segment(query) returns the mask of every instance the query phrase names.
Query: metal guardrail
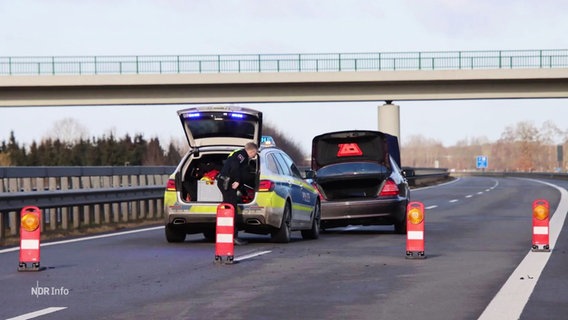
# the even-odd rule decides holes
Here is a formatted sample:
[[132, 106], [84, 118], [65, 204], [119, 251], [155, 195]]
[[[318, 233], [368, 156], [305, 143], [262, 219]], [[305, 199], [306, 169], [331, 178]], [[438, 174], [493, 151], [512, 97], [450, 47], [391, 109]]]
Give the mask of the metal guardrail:
[[172, 166], [46, 166], [24, 167], [13, 166], [11, 167], [0, 167], [0, 179], [13, 178], [51, 177], [70, 177], [75, 176], [79, 177], [86, 176], [109, 176], [132, 175], [157, 175], [170, 174], [176, 168]]
[[450, 174], [446, 168], [423, 168], [415, 167], [417, 168], [409, 167], [404, 167], [403, 170], [405, 171], [406, 177], [410, 187], [417, 187], [448, 180], [450, 176]]
[[106, 188], [100, 189], [84, 189], [60, 191], [39, 191], [6, 193], [0, 194], [0, 245], [6, 236], [17, 236], [19, 232], [19, 211], [26, 206], [37, 206], [42, 211], [42, 229], [47, 232], [76, 230], [106, 226], [113, 224], [136, 222], [159, 219], [163, 214], [163, 200], [164, 186], [141, 186], [137, 187]]
[[568, 173], [563, 173], [541, 172], [501, 172], [479, 171], [467, 171], [465, 172], [452, 172], [450, 176], [482, 176], [505, 177], [516, 177], [525, 178], [540, 179], [563, 180], [568, 180]]
[[20, 192], [4, 193], [0, 194], [0, 212], [18, 211], [24, 207], [32, 205], [42, 208], [55, 208], [94, 205], [109, 203], [117, 203], [156, 199], [163, 198], [165, 186], [160, 184], [159, 186], [146, 186], [93, 189], [81, 189], [61, 191], [42, 191]]
[[377, 71], [412, 70], [444, 70], [491, 69], [554, 68], [568, 68], [568, 49], [552, 49], [550, 50], [511, 50], [465, 51], [413, 52], [338, 53], [288, 54], [200, 55], [82, 56], [20, 57], [0, 57], [0, 75], [8, 76], [17, 75], [90, 75], [113, 74], [161, 74], [194, 73], [305, 72]]
[[568, 173], [538, 172], [502, 172], [480, 171], [472, 171], [450, 172], [445, 169], [421, 168], [405, 168], [405, 170], [411, 172], [411, 176], [406, 178], [411, 186], [417, 186], [426, 185], [446, 180], [452, 177], [471, 176], [498, 177], [504, 178], [505, 177], [511, 177], [554, 180], [568, 180]]
[[0, 246], [7, 237], [19, 235], [19, 210], [26, 206], [37, 206], [42, 212], [42, 230], [48, 232], [65, 232], [122, 223], [139, 222], [160, 219], [163, 215], [163, 196], [166, 180], [175, 167], [168, 166], [156, 167], [0, 167]]

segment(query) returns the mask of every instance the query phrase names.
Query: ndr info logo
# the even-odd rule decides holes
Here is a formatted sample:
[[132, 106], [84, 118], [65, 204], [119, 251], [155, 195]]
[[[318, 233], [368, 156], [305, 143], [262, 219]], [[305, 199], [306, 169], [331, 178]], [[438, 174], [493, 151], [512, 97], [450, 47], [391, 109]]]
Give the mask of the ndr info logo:
[[64, 287], [53, 287], [39, 286], [39, 281], [36, 281], [36, 286], [31, 288], [31, 295], [36, 297], [43, 296], [65, 296], [69, 295], [70, 291], [70, 290]]

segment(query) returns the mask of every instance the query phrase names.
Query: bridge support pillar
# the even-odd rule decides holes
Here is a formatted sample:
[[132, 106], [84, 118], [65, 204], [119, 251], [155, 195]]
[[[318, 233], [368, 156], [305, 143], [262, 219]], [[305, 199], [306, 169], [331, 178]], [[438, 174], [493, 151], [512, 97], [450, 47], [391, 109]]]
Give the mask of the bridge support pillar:
[[388, 101], [383, 105], [378, 107], [378, 129], [379, 131], [393, 135], [397, 137], [399, 141], [399, 145], [401, 143], [400, 134], [400, 109], [399, 105], [392, 104], [392, 101]]

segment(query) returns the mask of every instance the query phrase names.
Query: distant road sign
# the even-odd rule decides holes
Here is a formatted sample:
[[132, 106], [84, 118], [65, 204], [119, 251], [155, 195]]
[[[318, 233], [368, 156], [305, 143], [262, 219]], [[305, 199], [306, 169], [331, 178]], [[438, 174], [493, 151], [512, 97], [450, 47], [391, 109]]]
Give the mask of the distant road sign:
[[476, 165], [476, 166], [478, 169], [487, 168], [488, 164], [488, 161], [487, 156], [477, 156]]

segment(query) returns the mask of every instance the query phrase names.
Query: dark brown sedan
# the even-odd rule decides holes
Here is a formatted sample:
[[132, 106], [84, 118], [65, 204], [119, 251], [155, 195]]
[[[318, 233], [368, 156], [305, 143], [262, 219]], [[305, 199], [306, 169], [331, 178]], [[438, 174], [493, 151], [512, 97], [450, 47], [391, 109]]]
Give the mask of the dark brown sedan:
[[311, 170], [308, 174], [319, 191], [321, 199], [321, 228], [343, 227], [350, 225], [394, 225], [396, 233], [406, 233], [406, 209], [410, 195], [408, 183], [400, 168], [400, 158], [398, 144], [398, 139], [394, 136], [377, 131], [343, 131], [326, 133], [315, 137], [312, 142], [312, 157]]

